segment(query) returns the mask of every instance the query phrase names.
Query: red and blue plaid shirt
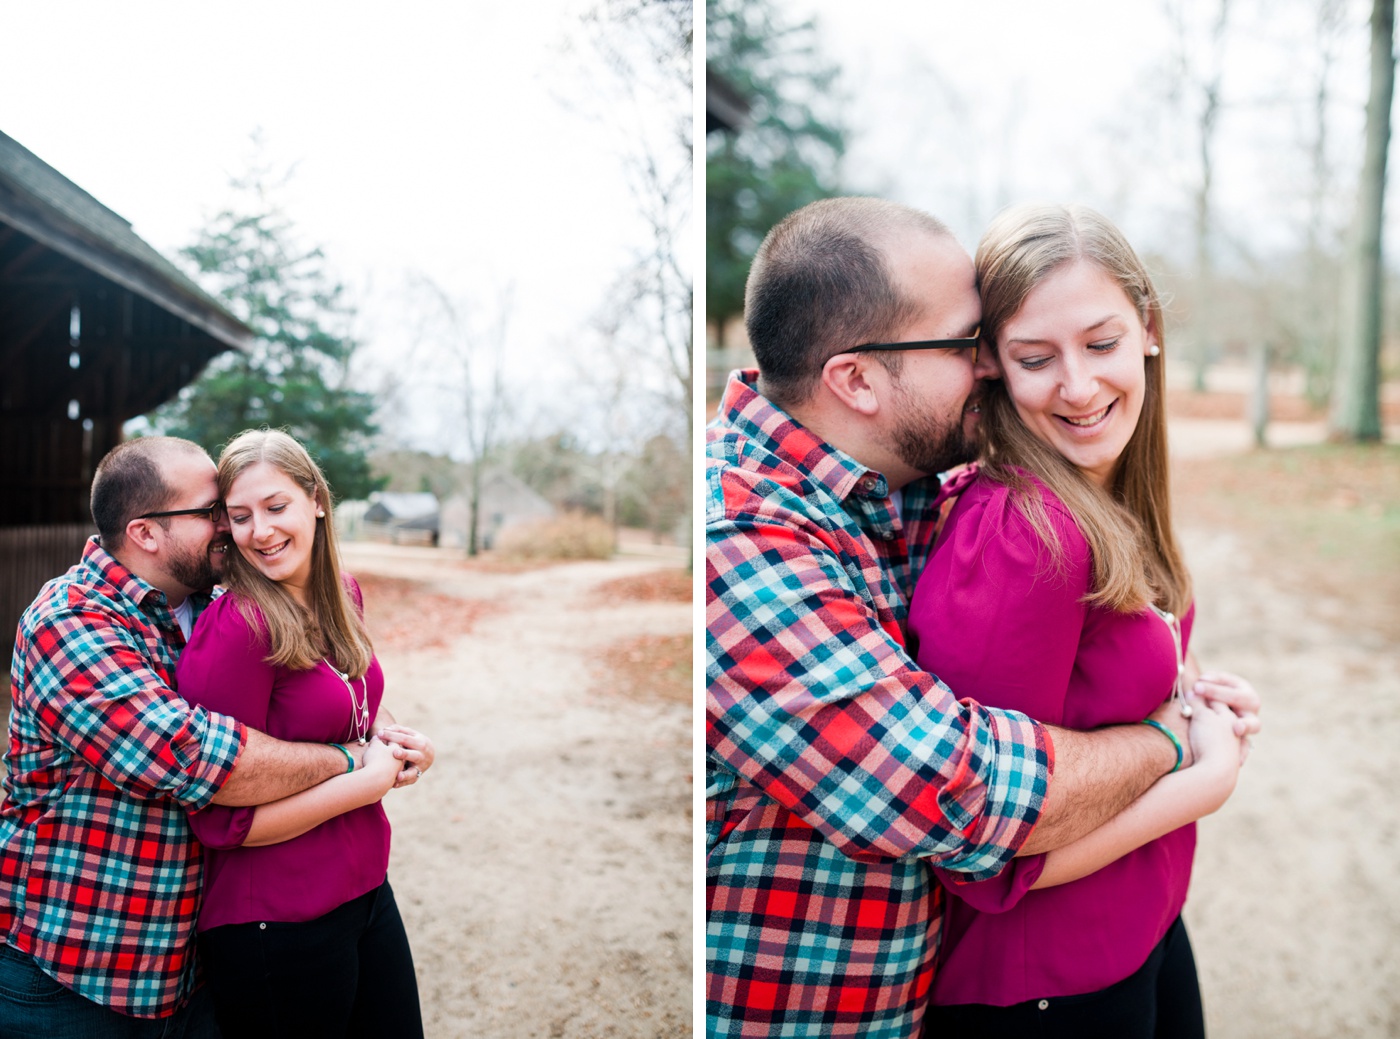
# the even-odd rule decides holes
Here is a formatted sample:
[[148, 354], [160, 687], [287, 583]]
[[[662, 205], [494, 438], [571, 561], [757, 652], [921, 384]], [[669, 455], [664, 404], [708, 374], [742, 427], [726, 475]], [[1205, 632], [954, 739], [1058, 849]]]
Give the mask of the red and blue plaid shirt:
[[[171, 1015], [193, 990], [193, 931], [200, 899], [202, 850], [191, 834], [184, 808], [205, 806], [229, 776], [244, 743], [245, 729], [235, 719], [188, 706], [171, 691], [176, 658], [185, 641], [163, 593], [132, 574], [92, 540], [77, 567], [46, 585], [21, 619], [11, 672], [12, 702], [0, 818], [0, 939], [32, 957], [49, 974], [80, 995], [128, 1016], [152, 1018]], [[200, 595], [197, 612], [210, 600]]]
[[958, 701], [935, 677], [916, 668], [905, 651], [903, 625], [914, 578], [930, 552], [936, 518], [936, 479], [906, 485], [897, 512], [886, 479], [821, 440], [755, 391], [748, 371], [732, 377], [707, 439], [707, 1033], [712, 1037], [794, 1036], [908, 1039], [919, 1035], [942, 919], [941, 889], [931, 882], [929, 862], [981, 880], [1006, 866], [1038, 820], [1053, 763], [1053, 749], [1044, 729], [1024, 716]]

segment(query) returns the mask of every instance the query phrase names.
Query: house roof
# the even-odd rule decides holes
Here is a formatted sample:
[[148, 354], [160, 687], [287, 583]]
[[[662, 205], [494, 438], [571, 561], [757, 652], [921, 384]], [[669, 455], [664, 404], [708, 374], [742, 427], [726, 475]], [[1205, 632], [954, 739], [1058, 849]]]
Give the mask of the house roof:
[[377, 492], [371, 496], [371, 507], [380, 506], [397, 521], [434, 515], [438, 512], [439, 504], [436, 496], [428, 492], [407, 493], [399, 492]]
[[4, 133], [0, 131], [0, 224], [7, 224], [45, 246], [172, 313], [229, 347], [244, 349], [254, 340], [254, 332], [132, 231], [131, 224]]

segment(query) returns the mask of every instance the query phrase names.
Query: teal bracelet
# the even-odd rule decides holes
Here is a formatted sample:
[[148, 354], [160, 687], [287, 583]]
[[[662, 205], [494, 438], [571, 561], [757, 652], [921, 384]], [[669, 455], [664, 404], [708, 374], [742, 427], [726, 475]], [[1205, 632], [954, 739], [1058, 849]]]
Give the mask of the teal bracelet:
[[1184, 760], [1184, 748], [1178, 736], [1169, 728], [1155, 719], [1146, 719], [1140, 723], [1156, 729], [1168, 737], [1176, 750], [1177, 760], [1171, 772], [1175, 772], [1180, 769]]
[[338, 743], [332, 743], [328, 745], [338, 748], [345, 756], [347, 761], [347, 774], [354, 771], [355, 765], [353, 756], [346, 747]]

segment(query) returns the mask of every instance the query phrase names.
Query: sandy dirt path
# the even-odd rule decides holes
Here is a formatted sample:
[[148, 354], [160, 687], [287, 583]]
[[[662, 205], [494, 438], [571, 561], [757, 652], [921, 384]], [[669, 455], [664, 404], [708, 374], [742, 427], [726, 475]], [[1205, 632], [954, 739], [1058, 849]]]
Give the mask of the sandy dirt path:
[[1220, 812], [1200, 822], [1197, 863], [1186, 915], [1196, 949], [1212, 1039], [1379, 1039], [1400, 1036], [1400, 796], [1400, 655], [1395, 644], [1350, 614], [1347, 602], [1311, 596], [1275, 573], [1287, 567], [1252, 558], [1241, 534], [1192, 528], [1183, 539], [1197, 587], [1196, 651], [1204, 663], [1247, 675], [1266, 698], [1266, 725], [1233, 797]]
[[[1183, 543], [1196, 583], [1198, 614], [1194, 647], [1203, 663], [1239, 672], [1252, 680], [1265, 698], [1265, 727], [1233, 797], [1220, 812], [1201, 821], [1195, 873], [1185, 915], [1193, 937], [1212, 1039], [1385, 1039], [1400, 1036], [1400, 781], [1400, 646], [1385, 619], [1361, 615], [1356, 603], [1317, 591], [1318, 559], [1264, 557], [1244, 530], [1223, 530], [1197, 525], [1184, 530]], [[1169, 429], [1176, 462], [1249, 448], [1245, 423], [1173, 418]], [[1319, 425], [1278, 423], [1269, 428], [1272, 445], [1321, 442]]]
[[605, 582], [667, 564], [650, 560], [573, 563], [514, 574], [462, 571], [430, 551], [358, 544], [347, 547], [350, 570], [418, 580], [431, 590], [489, 604], [470, 632], [443, 649], [380, 653], [388, 684], [385, 699], [400, 720], [430, 733], [438, 747], [437, 763], [417, 788], [392, 793], [385, 804], [395, 828], [390, 873], [414, 950], [429, 1037], [629, 1037], [657, 1039], [691, 1035], [691, 711], [688, 705], [615, 698], [595, 655], [602, 646], [639, 634], [669, 635], [691, 630], [693, 611], [684, 603], [598, 603], [593, 590]]

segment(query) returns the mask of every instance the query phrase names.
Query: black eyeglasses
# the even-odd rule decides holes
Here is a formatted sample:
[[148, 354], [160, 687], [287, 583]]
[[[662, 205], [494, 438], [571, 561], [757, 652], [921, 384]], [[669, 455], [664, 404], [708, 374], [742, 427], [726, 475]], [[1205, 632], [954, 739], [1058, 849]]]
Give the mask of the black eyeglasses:
[[153, 512], [141, 515], [135, 518], [144, 519], [150, 519], [183, 516], [206, 516], [211, 523], [218, 524], [226, 511], [224, 502], [216, 502], [211, 505], [200, 508], [164, 511]]
[[953, 350], [970, 349], [972, 362], [976, 363], [980, 341], [980, 330], [971, 337], [892, 343], [872, 343], [860, 345], [844, 352], [854, 353], [884, 351], [905, 351], [939, 349], [948, 349]]

